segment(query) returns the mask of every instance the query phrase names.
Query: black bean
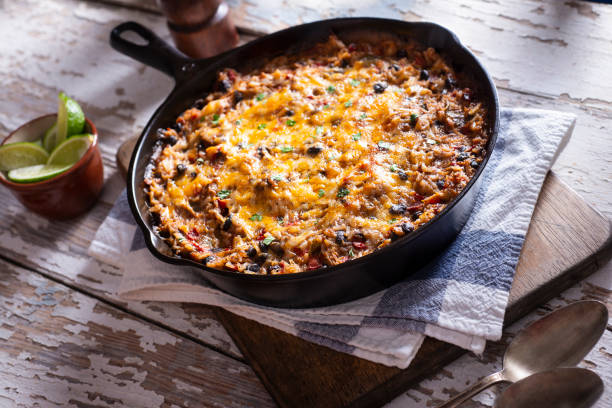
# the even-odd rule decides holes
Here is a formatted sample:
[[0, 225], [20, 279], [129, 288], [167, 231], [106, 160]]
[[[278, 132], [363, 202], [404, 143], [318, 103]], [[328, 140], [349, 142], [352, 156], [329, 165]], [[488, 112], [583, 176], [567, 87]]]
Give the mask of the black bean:
[[389, 212], [394, 215], [397, 215], [402, 214], [406, 212], [407, 208], [404, 204], [394, 204], [389, 208]]
[[205, 105], [205, 100], [203, 99], [198, 99], [194, 102], [193, 107], [197, 109], [202, 109]]
[[183, 125], [184, 126], [182, 122], [174, 122], [170, 127], [178, 132], [179, 132], [183, 129]]
[[456, 160], [457, 162], [461, 162], [466, 160], [469, 156], [467, 153], [459, 153], [461, 154], [457, 155]]
[[261, 265], [261, 264], [265, 263], [268, 257], [268, 254], [266, 253], [261, 253], [255, 258], [255, 262]]
[[421, 80], [425, 80], [429, 79], [429, 72], [427, 70], [423, 69], [424, 70], [421, 70], [419, 78]]
[[246, 252], [247, 256], [251, 258], [255, 257], [257, 255], [257, 251], [254, 247], [250, 247]]
[[179, 163], [176, 168], [177, 174], [180, 175], [184, 173], [186, 171], [187, 167], [185, 164], [181, 163]]
[[341, 67], [345, 68], [349, 66], [351, 62], [351, 61], [350, 57], [346, 57], [341, 60]]
[[445, 180], [438, 180], [436, 183], [436, 184], [439, 189], [443, 189], [445, 185]]
[[361, 242], [365, 242], [366, 240], [366, 238], [364, 234], [360, 232], [357, 232], [353, 234], [351, 239], [352, 241]]
[[296, 113], [293, 110], [289, 109], [285, 112], [285, 116], [292, 116]]
[[228, 216], [225, 220], [222, 226], [222, 230], [224, 231], [228, 231], [231, 228], [232, 224], [231, 215], [228, 215]]
[[406, 223], [402, 223], [401, 226], [402, 231], [406, 234], [407, 234], [414, 231], [414, 228], [412, 224]]
[[273, 265], [269, 267], [269, 272], [271, 273], [276, 272], [280, 272], [281, 268], [279, 265]]
[[399, 58], [406, 58], [407, 56], [408, 55], [406, 50], [405, 49], [401, 49], [396, 52], [396, 57]]
[[165, 139], [166, 143], [167, 143], [171, 146], [175, 145], [177, 143], [177, 139], [173, 136], [170, 136]]
[[406, 180], [408, 179], [408, 175], [407, 174], [404, 170], [400, 169], [398, 170], [397, 171], [398, 177], [402, 180]]
[[215, 257], [212, 255], [208, 255], [210, 256], [205, 257], [203, 261], [203, 262], [205, 265], [213, 261]]
[[312, 146], [307, 149], [307, 154], [315, 156], [319, 154], [322, 150], [322, 147], [317, 145], [313, 146]]
[[457, 83], [453, 77], [449, 75], [446, 79], [445, 81], [445, 85], [447, 88], [451, 88], [455, 87]]
[[273, 252], [279, 255], [282, 255], [284, 252], [284, 250], [281, 243], [277, 241], [273, 241], [269, 246], [269, 249]]
[[258, 272], [260, 269], [260, 265], [256, 264], [249, 264], [246, 268], [246, 270], [254, 272]]
[[380, 83], [375, 83], [373, 87], [375, 93], [383, 93], [386, 89], [388, 86], [389, 85], [385, 82], [378, 82]]
[[244, 96], [242, 92], [238, 91], [234, 91], [233, 96], [233, 101], [235, 105], [244, 99]]
[[415, 211], [417, 212], [413, 213], [411, 217], [414, 222], [416, 220], [419, 219], [422, 214], [422, 212], [420, 211]]
[[476, 160], [472, 160], [470, 164], [472, 168], [477, 168], [479, 166], [479, 162]]
[[262, 240], [259, 244], [260, 251], [263, 252], [267, 252], [269, 245], [270, 244], [267, 244], [263, 241]]
[[229, 215], [229, 208], [227, 207], [220, 207], [221, 211], [220, 210], [221, 214], [221, 215], [225, 217]]
[[223, 92], [227, 92], [232, 86], [232, 82], [228, 79], [224, 79], [218, 82], [218, 89]]
[[341, 245], [345, 242], [346, 238], [345, 233], [342, 231], [337, 231], [335, 235], [335, 241], [337, 245]]
[[191, 172], [191, 174], [190, 174], [193, 180], [194, 179], [197, 177], [197, 173], [194, 171], [195, 172]]
[[392, 64], [391, 66], [394, 71], [398, 71], [402, 68], [400, 66], [396, 64]]

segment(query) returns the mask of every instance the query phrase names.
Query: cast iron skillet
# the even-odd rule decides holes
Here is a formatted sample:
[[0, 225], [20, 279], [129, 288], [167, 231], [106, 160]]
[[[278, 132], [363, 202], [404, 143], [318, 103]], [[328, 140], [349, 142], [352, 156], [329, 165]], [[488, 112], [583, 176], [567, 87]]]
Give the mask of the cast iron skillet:
[[[482, 179], [481, 175], [492, 152], [497, 136], [499, 120], [499, 105], [495, 86], [485, 70], [471, 52], [462, 45], [453, 33], [437, 24], [374, 18], [341, 18], [314, 22], [289, 28], [260, 38], [245, 45], [212, 58], [197, 60], [189, 59], [142, 26], [133, 22], [126, 22], [113, 29], [109, 40], [113, 48], [173, 77], [176, 82], [174, 89], [149, 120], [138, 141], [131, 159], [128, 177], [128, 197], [132, 212], [145, 237], [146, 244], [153, 255], [165, 262], [195, 268], [214, 285], [232, 295], [260, 304], [282, 307], [309, 307], [341, 303], [376, 292], [408, 276], [429, 261], [452, 241], [463, 227], [472, 210]], [[430, 222], [412, 233], [368, 255], [331, 267], [301, 273], [284, 275], [253, 275], [213, 269], [191, 260], [174, 256], [152, 227], [143, 190], [143, 178], [156, 138], [156, 129], [170, 126], [178, 115], [209, 92], [215, 82], [217, 72], [226, 67], [242, 68], [262, 64], [270, 57], [307, 48], [318, 42], [325, 41], [332, 32], [342, 39], [389, 34], [405, 39], [412, 38], [427, 46], [434, 47], [448, 59], [456, 70], [472, 77], [478, 94], [488, 108], [487, 126], [490, 136], [485, 159], [461, 194]], [[125, 39], [122, 34], [131, 31], [146, 41], [146, 45], [139, 45]]]

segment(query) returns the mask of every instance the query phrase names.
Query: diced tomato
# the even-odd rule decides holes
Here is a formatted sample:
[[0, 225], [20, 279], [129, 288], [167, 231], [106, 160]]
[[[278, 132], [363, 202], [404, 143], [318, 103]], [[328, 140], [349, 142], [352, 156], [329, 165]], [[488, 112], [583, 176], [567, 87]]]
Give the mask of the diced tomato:
[[193, 229], [192, 227], [191, 233], [193, 236], [198, 237], [199, 235], [199, 233], [195, 227]]
[[256, 238], [256, 240], [261, 241], [265, 238], [266, 230], [265, 228], [262, 228], [259, 232]]
[[366, 244], [362, 242], [352, 242], [352, 244], [355, 249], [362, 250], [367, 248], [367, 244]]
[[228, 70], [227, 73], [229, 79], [233, 82], [235, 80], [236, 76], [235, 72], [232, 70]]
[[355, 44], [351, 43], [348, 47], [348, 51], [351, 52], [357, 51], [356, 50], [357, 48]]
[[317, 257], [311, 257], [308, 262], [308, 270], [314, 270], [320, 268], [322, 265], [320, 261]]
[[414, 198], [417, 200], [423, 200], [425, 197], [417, 193], [414, 193]]
[[424, 66], [425, 62], [423, 58], [421, 56], [417, 54], [414, 58], [416, 64], [422, 66]]
[[227, 208], [227, 204], [225, 200], [223, 200], [217, 199], [217, 204], [220, 209], [225, 209]]

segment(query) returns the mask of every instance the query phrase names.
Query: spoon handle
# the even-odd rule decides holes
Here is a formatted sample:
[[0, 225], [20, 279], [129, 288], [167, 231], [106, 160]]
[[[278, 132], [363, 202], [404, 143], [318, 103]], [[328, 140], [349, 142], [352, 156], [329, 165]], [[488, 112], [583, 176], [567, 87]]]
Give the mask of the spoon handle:
[[492, 385], [500, 382], [507, 381], [503, 375], [503, 371], [499, 371], [484, 378], [463, 391], [439, 406], [436, 408], [452, 408], [456, 407], [460, 404], [476, 394]]

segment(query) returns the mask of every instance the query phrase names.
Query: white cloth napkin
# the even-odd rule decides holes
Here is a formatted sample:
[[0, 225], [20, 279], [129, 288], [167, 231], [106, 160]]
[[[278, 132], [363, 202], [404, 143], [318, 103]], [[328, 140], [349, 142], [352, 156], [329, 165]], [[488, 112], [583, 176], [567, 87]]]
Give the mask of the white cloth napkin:
[[123, 269], [123, 277], [118, 292], [124, 299], [178, 302], [192, 302], [218, 306], [237, 314], [325, 346], [382, 364], [404, 368], [410, 364], [425, 336], [430, 336], [478, 353], [482, 352], [487, 341], [501, 338], [505, 309], [515, 270], [534, 207], [547, 172], [558, 154], [569, 138], [575, 122], [574, 115], [559, 112], [525, 109], [502, 109], [499, 137], [493, 154], [487, 166], [478, 199], [468, 223], [451, 246], [434, 261], [404, 281], [371, 296], [340, 305], [307, 309], [282, 309], [260, 306], [236, 298], [213, 287], [193, 268], [166, 264], [155, 258], [145, 246], [141, 231], [135, 224], [124, 193], [120, 197], [98, 231], [89, 249], [90, 255]]

